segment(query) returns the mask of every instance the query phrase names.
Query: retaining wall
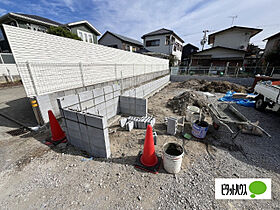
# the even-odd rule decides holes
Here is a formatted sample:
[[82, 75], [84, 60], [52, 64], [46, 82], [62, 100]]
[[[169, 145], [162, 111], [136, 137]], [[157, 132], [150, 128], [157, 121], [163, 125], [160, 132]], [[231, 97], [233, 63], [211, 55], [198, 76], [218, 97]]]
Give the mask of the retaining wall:
[[78, 94], [86, 91], [90, 91], [94, 89], [101, 88], [109, 86], [119, 85], [120, 89], [124, 96], [128, 96], [141, 97], [145, 96], [150, 93], [151, 93], [150, 89], [156, 89], [156, 87], [162, 85], [165, 81], [165, 83], [169, 82], [169, 70], [164, 71], [156, 72], [123, 79], [124, 80], [116, 80], [108, 82], [101, 83], [86, 87], [67, 90], [38, 96], [34, 97], [38, 104], [38, 107], [33, 107], [34, 112], [37, 117], [38, 124], [43, 124], [48, 123], [49, 119], [47, 114], [48, 110], [52, 110], [56, 117], [60, 117], [59, 107], [56, 99], [62, 97], [70, 95]]

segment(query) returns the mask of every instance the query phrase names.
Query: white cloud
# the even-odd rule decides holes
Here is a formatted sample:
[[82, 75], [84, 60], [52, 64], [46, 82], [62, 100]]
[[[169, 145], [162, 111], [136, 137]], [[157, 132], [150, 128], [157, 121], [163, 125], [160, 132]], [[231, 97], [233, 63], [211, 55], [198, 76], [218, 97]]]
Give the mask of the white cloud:
[[[252, 27], [260, 26], [265, 30], [250, 40], [264, 48], [265, 44], [262, 40], [266, 37], [280, 30], [280, 24], [277, 26], [280, 15], [278, 11], [280, 6], [280, 1], [276, 0], [226, 0], [172, 0], [174, 1], [166, 0], [147, 0], [137, 1], [121, 0], [117, 1], [105, 0], [92, 0], [94, 7], [92, 13], [93, 24], [103, 32], [108, 30], [140, 40], [143, 34], [161, 28], [166, 28], [174, 30], [180, 36], [184, 39], [186, 43], [192, 43], [200, 47], [200, 41], [203, 35], [202, 31], [205, 29], [213, 30], [220, 30], [231, 26], [231, 18], [228, 16], [239, 15], [234, 24], [243, 26]], [[272, 24], [274, 26], [267, 26]]]

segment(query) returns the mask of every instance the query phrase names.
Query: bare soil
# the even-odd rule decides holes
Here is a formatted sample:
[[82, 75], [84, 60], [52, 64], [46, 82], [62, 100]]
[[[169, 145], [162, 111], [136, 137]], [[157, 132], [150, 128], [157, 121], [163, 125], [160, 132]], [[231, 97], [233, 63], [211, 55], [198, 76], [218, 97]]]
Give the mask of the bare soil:
[[178, 87], [183, 88], [196, 90], [200, 91], [213, 93], [214, 92], [221, 93], [225, 93], [228, 91], [232, 91], [245, 93], [246, 91], [246, 87], [236, 84], [226, 81], [210, 81], [204, 80], [192, 79], [178, 84]]
[[[187, 91], [186, 87], [180, 88], [178, 83], [172, 83], [148, 99], [148, 113], [156, 117], [156, 123], [153, 129], [158, 135], [158, 142], [155, 148], [157, 154], [161, 157], [163, 144], [167, 142], [175, 142], [181, 144], [184, 150], [184, 154], [181, 171], [176, 175], [169, 174], [161, 167], [159, 174], [153, 174], [134, 168], [137, 153], [143, 149], [145, 130], [135, 129], [130, 132], [121, 129], [117, 122], [110, 127], [110, 138], [112, 155], [110, 159], [89, 158], [88, 155], [68, 144], [61, 144], [55, 147], [50, 147], [42, 144], [50, 135], [49, 130], [34, 134], [29, 133], [18, 136], [11, 136], [6, 132], [15, 129], [15, 125], [10, 125], [5, 119], [0, 117], [0, 203], [1, 209], [38, 209], [42, 208], [51, 209], [280, 209], [280, 156], [279, 151], [280, 147], [279, 134], [280, 119], [278, 114], [268, 111], [261, 113], [252, 108], [236, 106], [239, 111], [252, 121], [260, 120], [260, 125], [271, 134], [272, 138], [252, 136], [241, 134], [233, 141], [226, 129], [221, 128], [217, 131], [210, 126], [206, 139], [200, 140], [193, 137], [189, 140], [184, 139], [179, 131], [175, 136], [167, 135], [164, 120], [166, 116], [181, 117], [179, 112], [174, 113], [172, 109], [167, 107], [167, 102], [174, 97]], [[272, 200], [215, 200], [214, 188], [215, 178], [252, 178], [259, 177], [272, 179]], [[190, 123], [185, 125], [184, 132], [191, 133]]]

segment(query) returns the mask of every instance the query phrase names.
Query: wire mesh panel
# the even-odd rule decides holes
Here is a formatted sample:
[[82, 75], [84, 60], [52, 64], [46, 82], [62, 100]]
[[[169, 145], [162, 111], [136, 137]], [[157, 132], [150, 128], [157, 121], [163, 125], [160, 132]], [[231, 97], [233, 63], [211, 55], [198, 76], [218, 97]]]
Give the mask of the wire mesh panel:
[[99, 83], [108, 81], [113, 80], [116, 78], [115, 69], [115, 65], [113, 64], [81, 64], [82, 66], [82, 70], [84, 81], [84, 85], [87, 86]]
[[83, 86], [79, 64], [44, 63], [30, 63], [30, 69], [36, 89], [38, 95], [60, 91], [70, 89], [81, 87]]

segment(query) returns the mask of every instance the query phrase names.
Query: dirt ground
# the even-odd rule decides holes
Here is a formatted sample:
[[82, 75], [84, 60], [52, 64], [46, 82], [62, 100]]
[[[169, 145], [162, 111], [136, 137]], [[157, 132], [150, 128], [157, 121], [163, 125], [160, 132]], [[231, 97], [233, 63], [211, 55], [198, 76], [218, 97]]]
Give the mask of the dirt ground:
[[[221, 128], [217, 131], [211, 127], [204, 142], [193, 138], [189, 140], [183, 139], [180, 133], [175, 136], [167, 135], [164, 118], [168, 116], [179, 117], [179, 115], [166, 106], [167, 102], [175, 96], [184, 92], [186, 88], [178, 86], [178, 83], [172, 83], [149, 99], [148, 112], [156, 117], [156, 124], [153, 129], [158, 133], [158, 143], [155, 147], [157, 155], [162, 155], [162, 147], [164, 143], [173, 141], [182, 144], [185, 152], [180, 173], [176, 175], [168, 174], [162, 167], [157, 175], [134, 168], [133, 164], [139, 151], [143, 149], [145, 130], [135, 129], [130, 132], [123, 130], [115, 123], [110, 128], [110, 137], [112, 156], [109, 160], [95, 158], [92, 160], [84, 153], [67, 144], [62, 144], [56, 147], [49, 147], [43, 144], [44, 140], [50, 137], [48, 130], [40, 133], [26, 133], [19, 136], [12, 136], [6, 132], [20, 127], [0, 116], [0, 203], [1, 209], [37, 209], [41, 208], [52, 209], [280, 209], [280, 148], [279, 133], [280, 119], [278, 114], [268, 111], [261, 113], [253, 108], [234, 106], [251, 121], [259, 120], [261, 126], [271, 134], [272, 138], [239, 134], [233, 143], [226, 129]], [[272, 178], [272, 200], [215, 200], [214, 193], [214, 178]], [[2, 108], [0, 112], [7, 109], [8, 105], [2, 101]], [[188, 124], [185, 131], [190, 132], [191, 128]], [[8, 91], [20, 91], [16, 89]]]

